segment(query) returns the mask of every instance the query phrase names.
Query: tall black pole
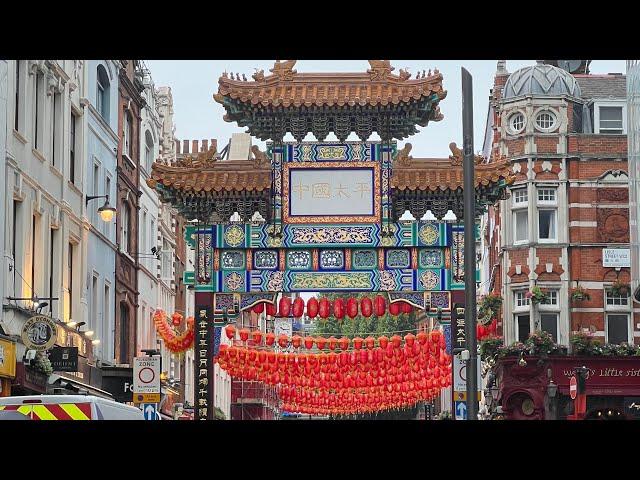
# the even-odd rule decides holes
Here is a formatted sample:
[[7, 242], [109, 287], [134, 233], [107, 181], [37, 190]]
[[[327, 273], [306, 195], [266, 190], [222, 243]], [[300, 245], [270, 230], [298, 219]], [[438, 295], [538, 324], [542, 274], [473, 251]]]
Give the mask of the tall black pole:
[[463, 150], [464, 156], [463, 165], [464, 187], [464, 242], [465, 250], [464, 259], [465, 293], [465, 323], [467, 346], [469, 357], [466, 370], [467, 406], [467, 420], [477, 420], [478, 408], [477, 393], [478, 389], [477, 380], [477, 349], [476, 326], [476, 276], [475, 219], [475, 173], [473, 135], [473, 106], [472, 77], [466, 69], [462, 67], [462, 106], [463, 128]]

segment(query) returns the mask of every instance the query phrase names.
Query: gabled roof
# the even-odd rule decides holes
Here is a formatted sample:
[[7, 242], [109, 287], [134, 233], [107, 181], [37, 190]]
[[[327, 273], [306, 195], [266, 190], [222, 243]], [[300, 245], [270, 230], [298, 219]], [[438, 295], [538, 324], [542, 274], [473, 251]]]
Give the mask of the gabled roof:
[[[271, 75], [265, 76], [262, 70], [252, 75], [253, 81], [240, 80], [238, 76], [231, 78], [225, 73], [219, 79], [219, 92], [213, 96], [217, 102], [224, 104], [225, 97], [259, 107], [277, 106], [288, 107], [380, 105], [407, 103], [436, 95], [438, 101], [446, 98], [446, 92], [442, 87], [442, 75], [437, 71], [419, 74], [412, 80], [409, 73], [401, 69], [398, 75], [391, 73], [394, 69], [388, 60], [370, 60], [371, 69], [360, 73], [299, 73], [293, 69], [296, 60], [290, 60], [283, 62], [277, 62], [271, 70]], [[443, 117], [439, 112], [431, 120], [439, 120]]]

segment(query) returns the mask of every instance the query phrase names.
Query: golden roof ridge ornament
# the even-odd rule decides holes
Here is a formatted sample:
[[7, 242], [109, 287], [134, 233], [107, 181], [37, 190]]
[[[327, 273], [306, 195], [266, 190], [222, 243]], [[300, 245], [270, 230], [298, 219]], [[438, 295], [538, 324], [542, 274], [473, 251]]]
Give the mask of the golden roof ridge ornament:
[[[463, 165], [464, 155], [462, 149], [458, 148], [456, 142], [452, 142], [448, 145], [452, 153], [449, 157], [451, 164], [456, 166]], [[478, 155], [474, 155], [474, 163], [477, 165], [484, 163], [485, 157]]]
[[413, 157], [408, 154], [412, 148], [412, 143], [407, 142], [402, 149], [398, 150], [394, 163], [394, 167], [399, 166], [404, 167], [408, 167], [411, 165], [411, 161]]
[[281, 62], [280, 60], [276, 60], [273, 68], [269, 70], [281, 80], [286, 81], [293, 80], [293, 75], [297, 73], [297, 70], [293, 70], [293, 68], [297, 62], [297, 60], [288, 60]]
[[371, 68], [367, 70], [368, 75], [369, 73], [371, 81], [381, 80], [385, 80], [391, 73], [395, 68], [391, 65], [390, 60], [368, 60]]

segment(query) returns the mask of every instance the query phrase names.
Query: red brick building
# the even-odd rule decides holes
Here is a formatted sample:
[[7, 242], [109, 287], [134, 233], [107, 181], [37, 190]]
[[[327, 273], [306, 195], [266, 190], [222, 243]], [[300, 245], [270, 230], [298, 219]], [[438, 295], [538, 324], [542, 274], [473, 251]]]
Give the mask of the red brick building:
[[136, 340], [138, 300], [138, 216], [140, 190], [139, 183], [140, 147], [139, 142], [140, 134], [141, 110], [144, 106], [142, 74], [138, 60], [121, 60], [122, 66], [119, 73], [118, 124], [117, 178], [116, 225], [118, 252], [116, 256], [116, 273], [115, 312], [116, 316], [115, 353], [119, 363], [130, 364], [136, 352]]
[[[551, 332], [558, 343], [568, 345], [571, 332], [587, 330], [606, 343], [638, 343], [640, 314], [633, 312], [629, 295], [616, 295], [611, 291], [615, 281], [630, 284], [629, 268], [603, 267], [603, 249], [629, 248], [629, 206], [627, 154], [626, 78], [621, 74], [589, 74], [586, 61], [570, 73], [546, 61], [508, 74], [504, 61], [499, 61], [491, 94], [484, 153], [490, 155], [492, 161], [504, 156], [510, 160], [516, 180], [510, 187], [510, 197], [489, 210], [484, 220], [484, 237], [488, 291], [499, 293], [504, 299], [499, 331], [506, 344], [525, 340], [530, 332], [539, 329]], [[536, 285], [549, 293], [549, 304], [533, 305], [525, 294]], [[572, 293], [578, 286], [590, 294], [590, 300], [572, 300]]]

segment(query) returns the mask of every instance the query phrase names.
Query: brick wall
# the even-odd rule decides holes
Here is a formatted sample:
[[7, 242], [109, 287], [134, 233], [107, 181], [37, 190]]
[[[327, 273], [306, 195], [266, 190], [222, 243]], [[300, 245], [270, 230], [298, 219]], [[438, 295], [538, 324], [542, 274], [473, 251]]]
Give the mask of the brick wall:
[[537, 153], [557, 153], [558, 140], [559, 136], [536, 136], [535, 141]]
[[585, 134], [568, 134], [568, 152], [571, 154], [577, 154], [599, 156], [609, 156], [612, 154], [627, 155], [627, 135], [607, 135]]

